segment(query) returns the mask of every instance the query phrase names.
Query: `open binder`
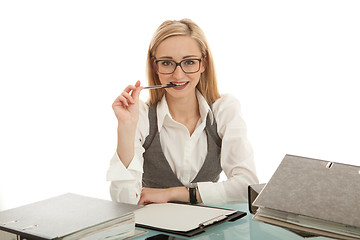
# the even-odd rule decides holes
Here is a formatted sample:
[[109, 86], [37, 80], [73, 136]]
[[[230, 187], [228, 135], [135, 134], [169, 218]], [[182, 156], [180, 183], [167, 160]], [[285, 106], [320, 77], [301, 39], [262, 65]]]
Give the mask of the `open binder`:
[[234, 221], [247, 215], [245, 212], [221, 208], [210, 207], [202, 205], [194, 205], [179, 203], [163, 203], [161, 204], [150, 204], [139, 210], [135, 211], [135, 216], [136, 226], [149, 229], [190, 237], [202, 233], [208, 228], [227, 221]]
[[98, 199], [69, 193], [20, 207], [3, 211], [0, 212], [0, 230], [16, 234], [24, 238], [32, 240], [44, 240], [61, 239], [65, 240], [80, 239], [102, 239], [116, 236], [116, 239], [122, 239], [134, 235], [135, 227], [134, 215], [133, 211], [142, 207], [123, 203], [117, 203], [106, 200]]
[[335, 238], [346, 239], [360, 239], [360, 167], [356, 166], [326, 161], [290, 155], [287, 154], [269, 181], [265, 186], [253, 203], [258, 209], [253, 219], [287, 228]]

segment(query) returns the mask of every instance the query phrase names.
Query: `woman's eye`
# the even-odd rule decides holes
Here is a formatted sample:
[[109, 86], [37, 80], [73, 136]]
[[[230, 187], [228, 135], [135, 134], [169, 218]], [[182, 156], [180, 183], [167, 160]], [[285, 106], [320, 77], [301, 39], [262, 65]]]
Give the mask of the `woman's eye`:
[[186, 65], [194, 65], [195, 63], [195, 61], [193, 60], [187, 60], [183, 63]]
[[172, 64], [172, 62], [170, 61], [163, 61], [162, 60], [161, 65], [166, 66], [171, 66]]

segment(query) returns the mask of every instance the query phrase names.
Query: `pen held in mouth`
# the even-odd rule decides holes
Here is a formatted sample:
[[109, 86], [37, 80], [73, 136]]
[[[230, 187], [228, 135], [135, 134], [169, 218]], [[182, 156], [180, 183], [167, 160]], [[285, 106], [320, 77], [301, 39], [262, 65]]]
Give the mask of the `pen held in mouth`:
[[186, 82], [180, 83], [176, 83], [170, 82], [169, 84], [163, 85], [157, 85], [145, 87], [142, 89], [159, 89], [163, 88], [178, 87], [184, 86], [188, 84], [190, 82], [188, 81]]
[[161, 85], [157, 85], [145, 87], [142, 89], [155, 89], [168, 88], [177, 86], [177, 85], [170, 83], [171, 84]]

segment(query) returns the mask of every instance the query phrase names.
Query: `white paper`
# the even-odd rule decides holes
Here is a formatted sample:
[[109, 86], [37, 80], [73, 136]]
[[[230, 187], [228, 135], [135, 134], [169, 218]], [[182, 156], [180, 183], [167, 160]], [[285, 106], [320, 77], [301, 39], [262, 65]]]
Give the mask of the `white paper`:
[[229, 215], [236, 212], [235, 210], [231, 210], [207, 207], [198, 206], [194, 205], [180, 204], [170, 203], [164, 203], [160, 204], [151, 204], [147, 205], [143, 208], [139, 209], [135, 211], [135, 223], [150, 226], [158, 228], [171, 230], [176, 231], [189, 231], [198, 228], [200, 224], [217, 217], [224, 215]]

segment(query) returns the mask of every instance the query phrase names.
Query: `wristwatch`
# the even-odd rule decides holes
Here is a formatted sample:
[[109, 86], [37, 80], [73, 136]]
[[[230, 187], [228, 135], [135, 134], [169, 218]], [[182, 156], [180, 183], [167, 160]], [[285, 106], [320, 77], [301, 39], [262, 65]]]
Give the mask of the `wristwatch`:
[[197, 183], [190, 183], [188, 187], [189, 195], [190, 203], [192, 204], [196, 204], [197, 202], [196, 191], [197, 193]]

